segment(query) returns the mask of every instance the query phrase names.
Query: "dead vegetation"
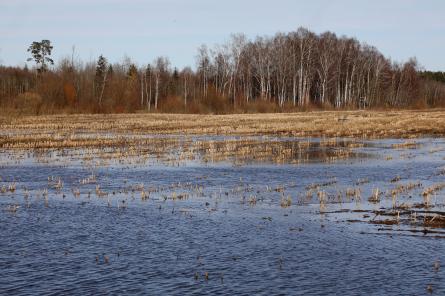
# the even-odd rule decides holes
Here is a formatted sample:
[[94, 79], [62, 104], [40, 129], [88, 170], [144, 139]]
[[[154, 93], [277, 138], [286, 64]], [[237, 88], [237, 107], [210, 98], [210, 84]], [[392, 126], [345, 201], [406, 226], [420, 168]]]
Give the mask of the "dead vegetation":
[[[139, 183], [129, 188], [125, 182], [118, 188], [108, 188], [95, 173], [95, 168], [118, 166], [124, 168], [157, 164], [180, 166], [192, 161], [213, 162], [228, 162], [235, 165], [242, 165], [254, 162], [278, 164], [302, 164], [313, 160], [329, 162], [363, 156], [358, 148], [374, 147], [370, 142], [357, 137], [414, 137], [428, 134], [441, 135], [445, 129], [445, 123], [441, 119], [445, 111], [416, 112], [412, 111], [386, 112], [315, 112], [288, 114], [229, 115], [221, 116], [158, 114], [106, 115], [87, 115], [4, 118], [0, 119], [0, 146], [4, 152], [3, 165], [16, 164], [29, 157], [30, 152], [37, 163], [56, 163], [67, 166], [77, 161], [91, 173], [80, 177], [70, 189], [61, 177], [48, 177], [48, 187], [40, 194], [48, 204], [48, 191], [80, 199], [94, 196], [110, 205], [117, 204], [120, 209], [125, 209], [135, 197], [143, 202], [179, 202], [193, 198], [212, 197], [204, 203], [206, 211], [215, 211], [224, 197], [233, 199], [251, 207], [272, 203], [290, 211], [296, 207], [310, 204], [319, 205], [319, 212], [323, 213], [337, 205], [361, 206], [368, 207], [366, 221], [372, 224], [395, 225], [403, 224], [422, 227], [443, 228], [443, 214], [422, 213], [419, 209], [432, 210], [442, 202], [441, 192], [445, 187], [441, 179], [425, 184], [412, 180], [402, 171], [386, 176], [384, 184], [377, 184], [372, 176], [354, 176], [347, 185], [334, 174], [314, 182], [300, 183], [297, 179], [287, 184], [264, 184], [266, 189], [256, 188], [240, 179], [240, 184], [231, 190], [208, 191], [197, 183], [176, 185], [171, 188], [152, 187], [148, 184]], [[389, 146], [396, 155], [403, 156], [406, 150], [424, 149], [424, 142], [408, 139]], [[15, 185], [15, 178], [1, 183], [0, 194], [12, 195], [23, 190]], [[32, 193], [24, 189], [24, 194], [29, 202]], [[375, 212], [368, 210], [385, 207], [389, 210]], [[434, 147], [439, 158], [442, 147]], [[319, 138], [308, 138], [303, 136], [323, 136]], [[438, 176], [442, 175], [444, 168], [440, 168]], [[341, 116], [342, 121], [334, 120]], [[399, 158], [409, 160], [413, 158]]]
[[[441, 110], [430, 111], [336, 111], [272, 114], [201, 115], [167, 114], [74, 115], [34, 116], [14, 118], [6, 117], [0, 118], [0, 147], [6, 148], [73, 147], [105, 146], [110, 145], [125, 145], [135, 140], [134, 135], [178, 134], [197, 135], [275, 135], [301, 137], [354, 137], [377, 138], [402, 137], [407, 138], [429, 135], [445, 135], [445, 111]], [[415, 148], [415, 142], [408, 141], [397, 148]], [[345, 120], [338, 121], [339, 116]]]

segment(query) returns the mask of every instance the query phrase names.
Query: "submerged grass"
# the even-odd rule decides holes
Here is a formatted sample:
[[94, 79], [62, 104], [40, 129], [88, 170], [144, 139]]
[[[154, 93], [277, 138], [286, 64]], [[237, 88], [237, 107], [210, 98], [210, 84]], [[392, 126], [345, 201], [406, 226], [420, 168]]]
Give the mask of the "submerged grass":
[[[357, 157], [356, 148], [369, 147], [361, 138], [410, 137], [445, 134], [444, 110], [427, 111], [367, 112], [362, 111], [344, 112], [315, 112], [284, 114], [227, 115], [223, 116], [202, 115], [149, 114], [44, 116], [40, 117], [0, 118], [0, 148], [4, 149], [5, 157], [0, 164], [6, 165], [20, 162], [25, 151], [33, 151], [36, 162], [71, 165], [69, 158], [79, 162], [92, 173], [80, 179], [69, 189], [60, 177], [48, 176], [48, 185], [41, 194], [48, 204], [48, 189], [64, 196], [68, 193], [77, 199], [92, 195], [107, 202], [108, 206], [117, 205], [119, 209], [126, 209], [129, 203], [136, 198], [147, 202], [179, 202], [187, 199], [208, 196], [203, 207], [208, 211], [216, 211], [221, 197], [239, 199], [243, 205], [260, 206], [272, 200], [282, 208], [291, 210], [297, 206], [311, 203], [319, 204], [319, 213], [326, 213], [332, 204], [355, 203], [367, 202], [376, 208], [383, 206], [388, 198], [392, 203], [385, 212], [367, 213], [395, 219], [383, 220], [370, 218], [369, 223], [393, 225], [407, 224], [425, 227], [443, 227], [443, 215], [430, 216], [415, 212], [415, 208], [431, 208], [430, 198], [445, 188], [444, 183], [429, 184], [425, 189], [420, 182], [409, 181], [404, 174], [388, 178], [386, 184], [376, 184], [365, 175], [344, 185], [334, 174], [322, 182], [306, 184], [264, 184], [266, 190], [256, 188], [240, 179], [240, 184], [231, 190], [210, 192], [199, 183], [175, 185], [165, 188], [141, 184], [129, 186], [125, 183], [117, 188], [109, 188], [96, 177], [93, 169], [118, 164], [122, 167], [149, 165], [153, 162], [175, 166], [192, 161], [215, 162], [228, 161], [235, 165], [241, 165], [253, 162], [280, 164], [296, 164], [308, 162], [312, 159], [329, 162]], [[389, 146], [401, 156], [408, 150], [420, 149], [421, 145], [411, 139]], [[0, 193], [4, 195], [16, 192], [16, 184], [13, 179], [0, 184]], [[410, 200], [412, 193], [423, 198], [424, 203], [415, 205]], [[24, 194], [30, 203], [32, 193], [24, 189]], [[434, 147], [434, 154], [442, 151], [443, 147]], [[314, 141], [304, 137], [313, 136], [322, 138]], [[204, 137], [208, 135], [223, 135], [226, 137]], [[10, 207], [7, 211], [15, 212], [18, 208]], [[438, 174], [445, 174], [442, 167]], [[348, 139], [338, 137], [353, 137]]]

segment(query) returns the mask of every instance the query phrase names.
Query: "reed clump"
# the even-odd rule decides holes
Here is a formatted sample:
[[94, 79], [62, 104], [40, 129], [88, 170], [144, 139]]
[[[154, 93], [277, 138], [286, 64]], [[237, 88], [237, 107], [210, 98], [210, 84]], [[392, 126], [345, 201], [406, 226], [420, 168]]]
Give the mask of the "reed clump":
[[291, 206], [292, 204], [292, 200], [291, 196], [286, 196], [288, 197], [282, 197], [280, 202], [280, 206], [283, 208], [287, 208]]

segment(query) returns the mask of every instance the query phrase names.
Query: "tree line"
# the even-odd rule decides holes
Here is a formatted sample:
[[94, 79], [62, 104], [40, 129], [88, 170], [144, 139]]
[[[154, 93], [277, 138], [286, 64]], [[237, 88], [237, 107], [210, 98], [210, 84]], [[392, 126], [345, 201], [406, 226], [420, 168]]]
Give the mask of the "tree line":
[[227, 43], [210, 48], [204, 45], [198, 48], [195, 69], [188, 67], [181, 69], [172, 66], [167, 57], [159, 57], [150, 63], [138, 66], [128, 57], [117, 63], [111, 63], [102, 55], [94, 62], [85, 63], [74, 58], [74, 48], [70, 57], [63, 58], [55, 67], [51, 55], [53, 49], [50, 40], [34, 41], [27, 50], [31, 56], [28, 60], [35, 62], [34, 67], [0, 67], [0, 105], [4, 110], [13, 109], [26, 113], [91, 112], [134, 112], [138, 111], [208, 113], [255, 112], [274, 112], [312, 109], [421, 108], [445, 106], [445, 74], [441, 72], [420, 71], [416, 59], [411, 59], [403, 63], [396, 63], [387, 58], [374, 47], [344, 36], [339, 37], [331, 32], [316, 34], [304, 28], [292, 32], [260, 37], [250, 40], [241, 34], [233, 35]]

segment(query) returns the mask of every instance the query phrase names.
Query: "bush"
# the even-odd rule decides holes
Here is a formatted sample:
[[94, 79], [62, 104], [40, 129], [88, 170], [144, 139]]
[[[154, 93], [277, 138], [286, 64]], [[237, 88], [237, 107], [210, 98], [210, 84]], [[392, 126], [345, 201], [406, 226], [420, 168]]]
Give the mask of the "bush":
[[248, 103], [245, 107], [245, 110], [249, 113], [270, 113], [277, 112], [278, 110], [277, 105], [273, 102], [266, 100], [260, 99], [258, 99]]
[[42, 98], [39, 94], [32, 92], [24, 92], [26, 93], [19, 94], [14, 100], [14, 107], [22, 111], [21, 112], [21, 113], [32, 114], [38, 114], [43, 102]]
[[185, 109], [184, 105], [184, 101], [178, 96], [171, 96], [164, 99], [160, 100], [159, 104], [159, 108], [161, 112], [178, 113], [184, 113]]
[[225, 97], [219, 95], [214, 88], [209, 88], [209, 90], [208, 94], [206, 98], [203, 98], [201, 102], [206, 109], [207, 109], [207, 113], [218, 114], [226, 114], [230, 112], [230, 109], [232, 105], [229, 99]]

